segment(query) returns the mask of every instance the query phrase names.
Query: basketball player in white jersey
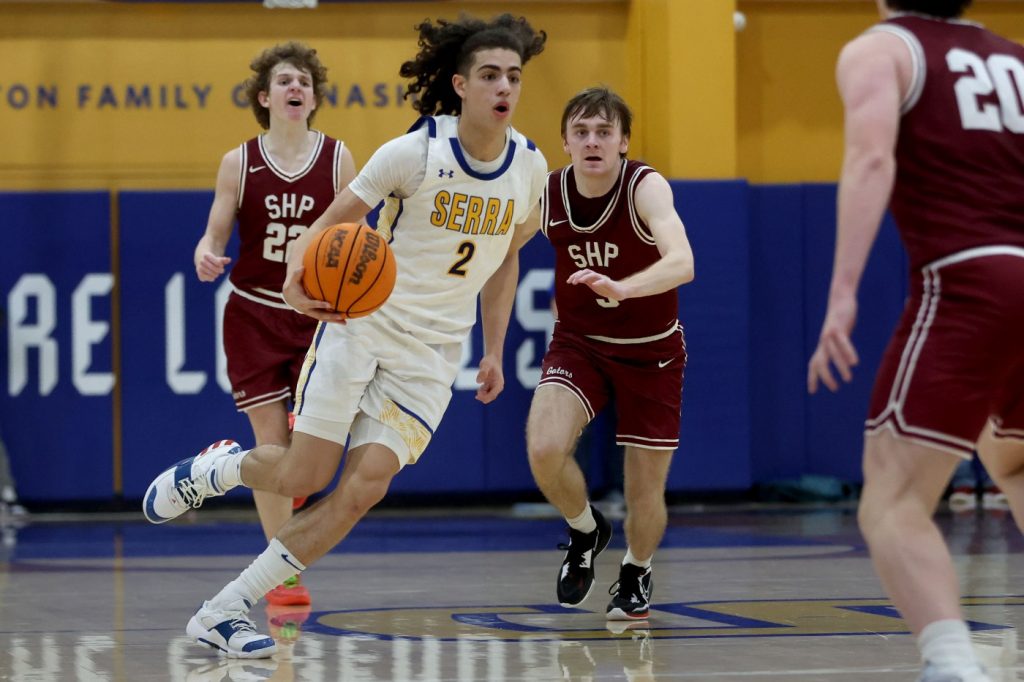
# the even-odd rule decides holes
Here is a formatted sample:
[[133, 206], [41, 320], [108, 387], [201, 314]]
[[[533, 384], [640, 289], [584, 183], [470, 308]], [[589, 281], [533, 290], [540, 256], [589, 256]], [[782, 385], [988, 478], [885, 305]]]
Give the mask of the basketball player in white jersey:
[[[239, 256], [230, 273], [232, 292], [225, 307], [223, 337], [229, 378], [236, 407], [248, 416], [257, 445], [289, 443], [288, 401], [293, 399], [302, 364], [317, 322], [288, 308], [281, 296], [290, 244], [313, 222], [355, 175], [353, 158], [345, 144], [309, 127], [326, 92], [327, 72], [313, 48], [293, 41], [263, 50], [249, 65], [253, 73], [243, 86], [251, 108], [264, 133], [227, 152], [222, 160], [206, 229], [195, 249], [194, 262], [198, 279], [212, 283], [226, 271], [231, 259], [223, 255], [237, 220], [240, 243]], [[293, 500], [270, 492], [253, 491], [265, 537], [270, 540], [292, 515]], [[309, 591], [292, 577], [266, 595], [269, 603], [285, 606], [310, 604]]]
[[[290, 448], [266, 444], [247, 452], [231, 441], [223, 441], [165, 471], [151, 485], [146, 497], [158, 521], [168, 520], [239, 484], [288, 496], [308, 495], [329, 485], [351, 439], [338, 487], [315, 506], [294, 516], [247, 569], [209, 601], [188, 621], [188, 634], [232, 657], [269, 657], [276, 651], [274, 640], [257, 633], [246, 613], [268, 590], [330, 551], [385, 494], [394, 475], [421, 456], [448, 405], [464, 340], [475, 321], [476, 300], [480, 295], [485, 349], [478, 375], [477, 400], [491, 403], [504, 388], [501, 355], [518, 277], [518, 249], [538, 229], [539, 203], [548, 168], [542, 153], [510, 125], [520, 94], [523, 64], [543, 50], [546, 34], [534, 30], [525, 19], [504, 14], [487, 23], [464, 15], [456, 22], [423, 22], [419, 27], [420, 53], [401, 67], [402, 76], [414, 79], [408, 90], [419, 97], [415, 107], [423, 116], [408, 134], [386, 143], [294, 246], [283, 294], [290, 306], [320, 320], [300, 383], [295, 428]], [[300, 284], [302, 254], [315, 235], [331, 224], [360, 220], [380, 200], [386, 200], [379, 229], [389, 239], [399, 271], [394, 291], [383, 307], [371, 316], [346, 321], [326, 304], [308, 299]]]

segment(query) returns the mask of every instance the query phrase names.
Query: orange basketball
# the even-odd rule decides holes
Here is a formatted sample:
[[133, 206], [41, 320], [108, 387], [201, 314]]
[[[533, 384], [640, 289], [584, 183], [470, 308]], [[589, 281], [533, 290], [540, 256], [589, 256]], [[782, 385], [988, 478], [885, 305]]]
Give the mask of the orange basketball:
[[312, 298], [330, 303], [336, 311], [352, 318], [368, 315], [382, 306], [393, 290], [396, 277], [396, 268], [394, 256], [385, 239], [373, 229], [364, 225], [345, 223], [330, 227], [321, 232], [308, 247], [303, 258], [303, 283], [308, 295]]

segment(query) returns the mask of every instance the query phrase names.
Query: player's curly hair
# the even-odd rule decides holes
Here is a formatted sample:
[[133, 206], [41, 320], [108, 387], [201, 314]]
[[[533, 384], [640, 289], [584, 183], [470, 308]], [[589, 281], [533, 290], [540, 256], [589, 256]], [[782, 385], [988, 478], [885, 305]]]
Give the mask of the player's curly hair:
[[[315, 99], [318, 109], [322, 103], [326, 94], [327, 70], [320, 61], [316, 50], [302, 43], [291, 41], [265, 50], [252, 60], [249, 67], [254, 73], [243, 83], [246, 97], [257, 120], [263, 129], [270, 129], [270, 111], [259, 103], [259, 92], [269, 92], [271, 72], [279, 63], [286, 63], [311, 74]], [[315, 116], [317, 109], [313, 109], [306, 123], [311, 124]]]
[[460, 114], [462, 102], [452, 85], [452, 76], [457, 73], [467, 75], [476, 52], [484, 49], [503, 48], [517, 52], [524, 66], [529, 59], [543, 51], [547, 36], [546, 32], [534, 30], [525, 17], [518, 17], [505, 13], [487, 22], [463, 14], [454, 23], [440, 18], [435, 24], [428, 19], [418, 25], [420, 50], [414, 59], [404, 62], [400, 69], [400, 76], [413, 79], [408, 86], [403, 98], [417, 97], [412, 106], [422, 115], [449, 114]]
[[919, 13], [944, 18], [953, 18], [961, 16], [974, 0], [886, 0], [888, 7], [893, 10]]

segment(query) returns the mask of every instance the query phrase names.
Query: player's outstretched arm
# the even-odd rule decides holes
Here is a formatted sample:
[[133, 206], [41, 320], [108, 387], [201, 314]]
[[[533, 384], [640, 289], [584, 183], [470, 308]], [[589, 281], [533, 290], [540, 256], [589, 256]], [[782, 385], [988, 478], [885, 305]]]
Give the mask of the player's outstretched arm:
[[694, 276], [694, 264], [692, 251], [682, 222], [675, 209], [673, 193], [667, 181], [659, 173], [650, 173], [640, 183], [636, 190], [635, 204], [639, 215], [647, 225], [662, 257], [648, 267], [621, 280], [613, 280], [602, 274], [586, 269], [574, 272], [567, 280], [569, 284], [585, 284], [599, 295], [614, 300], [619, 300], [654, 295], [677, 287], [692, 280]]

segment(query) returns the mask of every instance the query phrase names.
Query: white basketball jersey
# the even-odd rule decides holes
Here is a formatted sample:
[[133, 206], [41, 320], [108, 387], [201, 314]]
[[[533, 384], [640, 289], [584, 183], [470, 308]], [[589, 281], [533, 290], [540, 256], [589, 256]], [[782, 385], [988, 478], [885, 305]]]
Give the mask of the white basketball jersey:
[[374, 314], [388, 317], [429, 345], [463, 341], [476, 320], [477, 294], [506, 257], [516, 224], [526, 219], [538, 198], [535, 190], [543, 185], [537, 178], [539, 152], [531, 141], [510, 127], [502, 162], [493, 172], [481, 173], [472, 169], [458, 140], [456, 116], [422, 117], [411, 130], [426, 126], [429, 135], [425, 177], [417, 190], [407, 198], [387, 197], [380, 213], [377, 230], [387, 237], [394, 253], [398, 272], [395, 288], [384, 307]]

